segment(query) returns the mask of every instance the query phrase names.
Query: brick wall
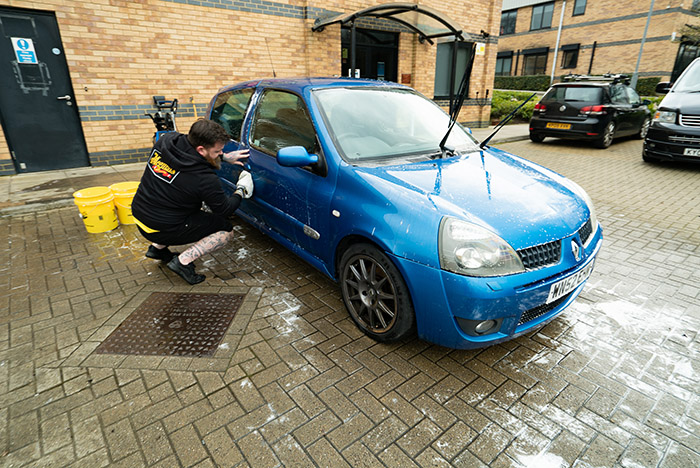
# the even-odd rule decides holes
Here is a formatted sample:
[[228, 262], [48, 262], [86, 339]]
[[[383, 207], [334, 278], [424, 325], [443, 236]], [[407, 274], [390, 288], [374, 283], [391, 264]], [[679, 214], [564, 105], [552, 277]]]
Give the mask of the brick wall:
[[[558, 52], [555, 76], [571, 73], [587, 74], [593, 57], [591, 74], [614, 73], [632, 73], [635, 69], [650, 3], [633, 0], [605, 0], [589, 1], [583, 15], [572, 16], [575, 1], [569, 0], [566, 4], [559, 47], [569, 44], [581, 44], [576, 68], [562, 69], [562, 50]], [[665, 0], [656, 3], [647, 34], [639, 69], [639, 76], [656, 76], [669, 79], [673, 68], [679, 43], [672, 40], [673, 32], [678, 33], [686, 23], [700, 24], [697, 16], [688, 10], [690, 4], [689, 0]], [[532, 13], [532, 6], [518, 9], [515, 34], [499, 37], [498, 50], [515, 52], [532, 48], [549, 47], [546, 74], [550, 75], [563, 1], [557, 0], [554, 7], [551, 29], [536, 31], [529, 31]], [[514, 71], [517, 59], [514, 54], [511, 74], [522, 75], [522, 55], [518, 61], [518, 69]]]
[[[56, 14], [92, 166], [143, 160], [151, 144], [154, 126], [144, 113], [154, 111], [152, 95], [164, 95], [167, 99], [178, 98], [180, 105], [176, 119], [179, 131], [186, 131], [194, 120], [202, 115], [213, 94], [222, 86], [240, 81], [273, 76], [273, 70], [277, 77], [339, 75], [341, 68], [340, 25], [334, 24], [317, 33], [311, 30], [316, 18], [354, 11], [376, 3], [367, 1], [319, 1], [205, 0], [51, 0], [37, 1], [9, 0], [9, 6], [52, 11]], [[477, 57], [472, 78], [470, 94], [492, 88], [497, 29], [500, 21], [500, 1], [474, 0], [469, 2], [432, 0], [420, 3], [443, 13], [462, 26], [466, 37], [476, 37], [482, 29], [492, 34], [486, 55]], [[430, 98], [433, 94], [436, 46], [419, 42], [413, 33], [400, 33], [399, 80], [402, 74], [411, 76], [411, 85]], [[480, 127], [487, 124], [483, 106], [468, 101], [461, 114], [461, 120]], [[4, 137], [0, 141], [0, 174], [14, 172]]]

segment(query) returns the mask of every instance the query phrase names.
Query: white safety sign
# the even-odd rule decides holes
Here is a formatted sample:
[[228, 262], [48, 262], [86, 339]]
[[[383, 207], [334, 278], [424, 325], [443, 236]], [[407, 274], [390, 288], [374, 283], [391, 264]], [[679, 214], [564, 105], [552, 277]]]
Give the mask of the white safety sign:
[[37, 64], [38, 62], [34, 45], [32, 39], [11, 37], [11, 40], [18, 64]]

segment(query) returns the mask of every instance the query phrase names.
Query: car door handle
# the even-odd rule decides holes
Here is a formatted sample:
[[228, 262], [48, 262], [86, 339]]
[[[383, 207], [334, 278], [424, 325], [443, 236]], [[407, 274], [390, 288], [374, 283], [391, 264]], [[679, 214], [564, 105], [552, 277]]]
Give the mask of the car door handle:
[[65, 96], [60, 96], [56, 98], [59, 100], [66, 100], [70, 101], [71, 100], [71, 96], [69, 95], [63, 95]]

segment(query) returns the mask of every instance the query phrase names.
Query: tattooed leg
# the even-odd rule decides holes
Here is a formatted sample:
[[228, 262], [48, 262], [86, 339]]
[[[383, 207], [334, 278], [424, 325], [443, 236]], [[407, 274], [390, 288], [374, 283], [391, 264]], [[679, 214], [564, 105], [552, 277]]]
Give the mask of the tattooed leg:
[[178, 258], [182, 265], [187, 265], [205, 254], [210, 253], [222, 247], [226, 244], [231, 241], [234, 235], [234, 231], [233, 230], [229, 232], [225, 231], [220, 231], [212, 234], [202, 239], [181, 253]]

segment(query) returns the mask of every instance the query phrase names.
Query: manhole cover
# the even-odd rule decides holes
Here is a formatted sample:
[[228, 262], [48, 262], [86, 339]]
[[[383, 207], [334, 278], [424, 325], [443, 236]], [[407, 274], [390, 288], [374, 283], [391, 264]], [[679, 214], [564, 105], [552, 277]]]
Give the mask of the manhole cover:
[[240, 305], [244, 296], [231, 294], [159, 293], [152, 293], [95, 351], [101, 354], [156, 355], [177, 356], [210, 356], [214, 354]]

